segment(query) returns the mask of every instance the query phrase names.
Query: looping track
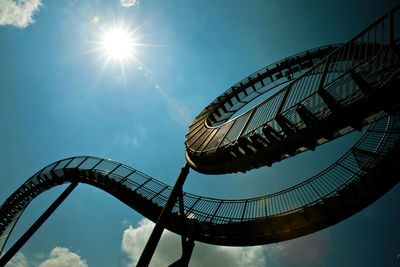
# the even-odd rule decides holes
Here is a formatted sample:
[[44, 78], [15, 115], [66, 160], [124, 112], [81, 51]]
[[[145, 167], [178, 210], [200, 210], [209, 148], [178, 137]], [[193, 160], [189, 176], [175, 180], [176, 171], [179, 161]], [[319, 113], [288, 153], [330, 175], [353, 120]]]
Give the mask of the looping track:
[[[294, 64], [279, 63], [274, 72], [280, 74], [286, 68], [294, 72], [296, 64], [302, 64], [306, 58], [316, 59], [326, 54], [325, 58], [305, 71], [299, 70], [299, 76], [291, 76], [292, 82], [253, 109], [230, 121], [228, 113], [255, 98], [266, 85], [265, 79], [274, 73], [257, 73], [237, 88], [231, 88], [202, 112], [191, 126], [187, 138], [186, 156], [193, 169], [208, 173], [222, 173], [246, 170], [263, 165], [268, 165], [341, 136], [353, 129], [361, 129], [366, 123], [370, 125], [358, 142], [338, 160], [322, 172], [292, 187], [276, 193], [249, 199], [233, 200], [209, 198], [183, 192], [184, 212], [180, 212], [179, 203], [175, 203], [165, 228], [194, 240], [221, 245], [254, 245], [282, 241], [314, 232], [334, 224], [354, 214], [377, 199], [400, 181], [397, 172], [400, 161], [400, 127], [399, 96], [395, 92], [400, 83], [398, 40], [391, 37], [378, 40], [376, 36], [379, 29], [384, 33], [384, 22], [392, 15], [386, 15], [347, 43], [337, 47], [327, 47], [313, 50], [288, 59]], [[55, 186], [67, 183], [86, 183], [104, 190], [151, 220], [155, 222], [171, 191], [171, 187], [133, 168], [111, 160], [88, 156], [80, 156], [57, 161], [44, 168], [30, 178], [0, 206], [0, 236], [6, 234], [16, 219], [37, 195]], [[275, 112], [267, 114], [263, 111], [271, 109]]]
[[[314, 150], [316, 146], [344, 135], [354, 129], [359, 130], [377, 119], [376, 113], [389, 109], [400, 100], [395, 88], [389, 83], [399, 76], [399, 36], [393, 35], [393, 14], [399, 10], [395, 9], [384, 16], [345, 44], [317, 48], [287, 58], [264, 68], [233, 86], [206, 107], [192, 123], [186, 136], [186, 159], [194, 170], [208, 174], [218, 174], [245, 171], [263, 166], [270, 166], [274, 163], [308, 150]], [[238, 117], [228, 120], [246, 105], [260, 96], [270, 96]]]

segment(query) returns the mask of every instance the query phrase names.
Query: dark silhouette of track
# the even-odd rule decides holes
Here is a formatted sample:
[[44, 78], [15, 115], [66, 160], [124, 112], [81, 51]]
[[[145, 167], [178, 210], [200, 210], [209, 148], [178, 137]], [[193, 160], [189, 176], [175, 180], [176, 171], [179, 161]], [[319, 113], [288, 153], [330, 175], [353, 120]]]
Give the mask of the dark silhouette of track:
[[[317, 48], [295, 55], [270, 65], [251, 75], [235, 85], [221, 95], [203, 110], [190, 126], [186, 139], [186, 159], [194, 170], [208, 174], [218, 174], [245, 171], [263, 166], [270, 166], [274, 163], [308, 150], [314, 150], [316, 146], [344, 135], [355, 129], [359, 130], [377, 119], [380, 111], [391, 109], [400, 99], [394, 80], [399, 79], [399, 33], [393, 22], [393, 16], [399, 12], [397, 7], [343, 45]], [[230, 119], [235, 114], [252, 101], [261, 96], [270, 96], [260, 103], [237, 117]]]
[[[327, 142], [354, 130], [360, 130], [369, 125], [358, 142], [330, 167], [294, 186], [275, 193], [255, 198], [232, 200], [210, 198], [183, 192], [180, 201], [176, 202], [166, 224], [166, 228], [187, 238], [213, 244], [237, 246], [264, 244], [286, 240], [308, 234], [337, 223], [359, 211], [380, 197], [399, 182], [400, 177], [397, 173], [400, 162], [400, 94], [399, 39], [393, 35], [393, 13], [399, 11], [398, 6], [347, 43], [315, 49], [288, 58], [260, 71], [244, 80], [220, 96], [199, 115], [189, 129], [186, 142], [186, 158], [193, 169], [206, 173], [223, 173], [247, 170], [265, 165], [269, 165]], [[53, 187], [67, 183], [86, 183], [102, 189], [151, 220], [156, 221], [171, 192], [171, 187], [133, 168], [111, 160], [88, 156], [80, 156], [57, 161], [44, 168], [30, 178], [0, 206], [0, 236], [6, 236], [19, 216], [35, 197]], [[230, 121], [232, 115], [261, 94], [272, 94], [253, 108]], [[276, 92], [272, 92], [280, 83], [285, 86]]]
[[[208, 243], [224, 245], [252, 245], [276, 242], [311, 233], [336, 223], [350, 216], [374, 201], [396, 184], [399, 180], [396, 170], [399, 165], [400, 114], [396, 113], [388, 117], [384, 114], [382, 119], [368, 129], [359, 141], [340, 159], [327, 169], [299, 184], [277, 193], [250, 199], [234, 200], [215, 199], [184, 193], [184, 208], [185, 222], [182, 226], [178, 203], [176, 203], [167, 225], [168, 229], [180, 235], [184, 230], [188, 236], [196, 240]], [[33, 176], [5, 201], [0, 210], [0, 233], [4, 234], [6, 229], [26, 206], [39, 194], [55, 186], [71, 182], [86, 183], [97, 187], [109, 193], [151, 220], [155, 222], [171, 191], [171, 187], [128, 166], [107, 159], [85, 156], [65, 159], [49, 165]]]

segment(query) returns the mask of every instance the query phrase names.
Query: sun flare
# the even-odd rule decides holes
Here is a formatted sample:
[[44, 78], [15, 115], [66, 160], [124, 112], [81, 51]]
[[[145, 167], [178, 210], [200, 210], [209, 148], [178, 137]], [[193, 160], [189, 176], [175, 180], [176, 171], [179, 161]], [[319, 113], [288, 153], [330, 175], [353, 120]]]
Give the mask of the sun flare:
[[92, 20], [94, 32], [93, 33], [93, 41], [90, 41], [90, 48], [88, 52], [96, 54], [101, 67], [100, 71], [108, 70], [119, 71], [118, 75], [125, 84], [127, 78], [126, 73], [135, 69], [142, 70], [146, 69], [146, 74], [148, 74], [148, 69], [139, 57], [145, 52], [144, 48], [161, 46], [156, 44], [143, 43], [143, 39], [149, 35], [143, 35], [141, 32], [141, 25], [136, 26], [123, 20], [110, 22], [105, 22], [96, 16]]
[[131, 33], [121, 28], [112, 28], [104, 33], [102, 40], [102, 48], [107, 56], [108, 57], [115, 60], [124, 60], [128, 59], [132, 57], [134, 52], [134, 42]]

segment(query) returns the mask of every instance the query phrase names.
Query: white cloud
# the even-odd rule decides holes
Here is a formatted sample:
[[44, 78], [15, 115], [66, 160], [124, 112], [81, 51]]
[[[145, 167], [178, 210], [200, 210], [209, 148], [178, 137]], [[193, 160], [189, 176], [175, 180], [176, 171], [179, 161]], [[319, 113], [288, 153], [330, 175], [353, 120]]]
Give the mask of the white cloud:
[[48, 259], [39, 264], [39, 267], [86, 267], [88, 266], [85, 260], [81, 259], [81, 257], [77, 254], [73, 252], [69, 251], [69, 249], [67, 248], [59, 247], [55, 247], [51, 252]]
[[[260, 246], [248, 247], [228, 247], [209, 245], [202, 243], [196, 242], [190, 262], [190, 267], [205, 266], [247, 266], [251, 267], [266, 266], [266, 256], [268, 252], [265, 247]], [[130, 261], [127, 265], [128, 267], [135, 266], [147, 241], [154, 226], [148, 219], [141, 220], [137, 228], [130, 226], [124, 232], [121, 248], [126, 254]], [[180, 257], [181, 253], [180, 237], [168, 231], [165, 231], [154, 255], [151, 262], [150, 266], [164, 266], [172, 263]]]
[[27, 261], [25, 257], [22, 253], [19, 252], [4, 266], [9, 267], [27, 267], [28, 265]]
[[140, 0], [120, 0], [121, 5], [125, 7], [130, 7], [138, 5], [139, 1]]
[[0, 25], [10, 25], [22, 28], [26, 27], [30, 24], [35, 22], [33, 18], [34, 14], [38, 11], [41, 4], [41, 0], [0, 0]]

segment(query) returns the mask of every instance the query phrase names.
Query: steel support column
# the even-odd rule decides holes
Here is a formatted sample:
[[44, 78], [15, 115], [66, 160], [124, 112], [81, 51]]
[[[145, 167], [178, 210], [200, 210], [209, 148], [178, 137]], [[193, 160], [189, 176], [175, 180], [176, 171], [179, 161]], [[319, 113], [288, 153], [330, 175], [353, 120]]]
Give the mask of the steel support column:
[[186, 237], [184, 241], [182, 241], [182, 253], [181, 258], [169, 266], [170, 267], [188, 267], [193, 250], [193, 249], [195, 245], [193, 240], [191, 239], [186, 239]]
[[59, 206], [68, 196], [74, 189], [78, 183], [74, 182], [51, 204], [51, 205], [38, 219], [21, 237], [4, 255], [0, 260], [0, 266], [3, 266], [8, 263], [11, 259], [22, 247], [40, 227]]
[[181, 258], [176, 261], [170, 265], [168, 266], [171, 267], [187, 267], [189, 264], [192, 252], [195, 245], [193, 240], [189, 238], [186, 237], [188, 236], [187, 229], [185, 223], [186, 215], [185, 215], [183, 199], [183, 192], [182, 189], [179, 193], [179, 207], [181, 220], [181, 224], [182, 230], [181, 237], [182, 253]]
[[182, 190], [183, 185], [189, 172], [190, 166], [187, 162], [183, 168], [182, 168], [168, 199], [161, 212], [158, 218], [157, 222], [145, 247], [137, 264], [137, 267], [144, 267], [148, 266], [150, 262], [156, 248], [163, 232], [166, 223], [179, 194]]

